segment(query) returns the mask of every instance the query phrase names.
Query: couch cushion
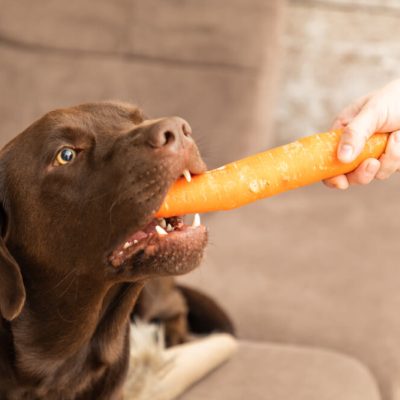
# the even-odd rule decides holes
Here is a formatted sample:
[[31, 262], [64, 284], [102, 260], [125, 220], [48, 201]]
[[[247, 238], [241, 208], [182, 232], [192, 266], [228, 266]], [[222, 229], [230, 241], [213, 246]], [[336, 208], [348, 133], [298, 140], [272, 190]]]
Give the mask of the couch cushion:
[[210, 231], [210, 243], [203, 267], [184, 278], [187, 283], [195, 284], [215, 297], [227, 308], [236, 322], [240, 336], [247, 339], [323, 347], [347, 354], [363, 362], [377, 377], [384, 399], [397, 399], [400, 392], [400, 320], [399, 315], [400, 301], [399, 234], [400, 230], [399, 175], [386, 182], [376, 182], [366, 187], [356, 187], [344, 192], [325, 189], [322, 184], [284, 194], [235, 211], [217, 213], [203, 218]]
[[3, 0], [0, 21], [2, 36], [12, 41], [24, 43], [28, 46], [59, 50], [87, 51], [99, 55], [103, 52], [110, 55], [123, 55], [155, 62], [194, 63], [208, 67], [229, 67], [240, 71], [241, 68], [255, 70], [264, 63], [264, 51], [260, 49], [260, 41], [255, 39], [272, 33], [271, 28], [266, 22], [266, 17], [274, 25], [272, 18], [276, 18], [277, 2], [260, 0], [230, 0], [229, 2], [173, 0], [167, 2], [160, 0], [138, 0], [122, 1], [96, 0], [96, 3], [73, 0], [62, 2], [47, 1], [39, 7], [28, 0], [17, 1]]
[[223, 399], [236, 400], [250, 399], [255, 400], [380, 400], [375, 381], [367, 369], [361, 364], [352, 358], [324, 350], [287, 346], [246, 342], [241, 342], [238, 353], [228, 362], [195, 386], [182, 396], [180, 400], [219, 400]]
[[123, 0], [87, 2], [76, 0], [65, 2], [46, 1], [40, 6], [29, 0], [4, 0], [0, 15], [0, 82], [3, 99], [0, 103], [1, 134], [0, 145], [23, 129], [37, 117], [53, 108], [87, 101], [117, 99], [139, 103], [149, 116], [181, 115], [190, 122], [197, 138], [205, 144], [203, 151], [208, 157], [208, 165], [215, 165], [238, 158], [245, 149], [250, 152], [271, 142], [268, 132], [271, 125], [274, 94], [277, 90], [278, 56], [278, 38], [281, 25], [282, 1], [234, 0], [227, 2], [175, 0], [127, 1]]

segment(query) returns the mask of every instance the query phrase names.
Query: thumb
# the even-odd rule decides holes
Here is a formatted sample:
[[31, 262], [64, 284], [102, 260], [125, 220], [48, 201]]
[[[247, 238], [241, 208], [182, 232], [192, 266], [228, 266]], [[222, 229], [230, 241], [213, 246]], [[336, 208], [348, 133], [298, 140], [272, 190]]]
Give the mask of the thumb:
[[375, 133], [378, 124], [376, 111], [369, 107], [364, 107], [360, 112], [348, 125], [344, 127], [342, 135], [339, 144], [337, 155], [340, 161], [346, 163], [352, 162], [361, 152], [370, 136], [371, 136]]

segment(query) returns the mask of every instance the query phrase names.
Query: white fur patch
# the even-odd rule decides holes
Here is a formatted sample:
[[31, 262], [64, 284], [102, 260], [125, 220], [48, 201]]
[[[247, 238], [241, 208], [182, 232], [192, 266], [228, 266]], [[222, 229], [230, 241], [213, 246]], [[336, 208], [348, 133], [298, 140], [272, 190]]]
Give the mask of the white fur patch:
[[127, 400], [172, 400], [180, 395], [192, 385], [229, 358], [237, 350], [237, 341], [229, 334], [216, 334], [169, 349], [165, 349], [163, 329], [155, 325], [144, 324], [139, 321], [132, 326], [131, 333], [131, 351], [129, 372], [125, 387], [125, 396]]

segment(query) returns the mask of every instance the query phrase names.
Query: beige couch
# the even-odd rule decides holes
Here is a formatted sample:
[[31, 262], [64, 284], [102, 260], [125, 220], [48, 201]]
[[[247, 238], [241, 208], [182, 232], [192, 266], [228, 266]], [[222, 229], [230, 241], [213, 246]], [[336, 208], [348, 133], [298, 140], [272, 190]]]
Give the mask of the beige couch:
[[[203, 267], [183, 280], [200, 287], [217, 297], [235, 319], [240, 339], [239, 354], [182, 396], [182, 400], [210, 399], [337, 400], [400, 400], [400, 306], [400, 275], [396, 261], [400, 254], [397, 238], [400, 231], [397, 178], [386, 183], [339, 193], [317, 186], [296, 191], [234, 211], [205, 216], [210, 231], [210, 245]], [[284, 2], [259, 0], [200, 1], [186, 0], [137, 0], [46, 2], [3, 0], [0, 4], [0, 83], [2, 90], [0, 110], [1, 145], [48, 109], [80, 102], [113, 98], [137, 102], [152, 116], [178, 114], [190, 120], [209, 166], [215, 166], [273, 145], [272, 124], [276, 94], [279, 87], [280, 35], [284, 21]]]

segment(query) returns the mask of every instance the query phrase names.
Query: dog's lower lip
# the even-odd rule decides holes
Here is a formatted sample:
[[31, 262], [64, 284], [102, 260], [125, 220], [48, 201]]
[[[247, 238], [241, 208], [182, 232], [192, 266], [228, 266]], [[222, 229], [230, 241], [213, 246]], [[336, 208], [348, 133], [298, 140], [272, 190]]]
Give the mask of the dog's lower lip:
[[[164, 238], [166, 239], [172, 235], [188, 229], [194, 230], [200, 228], [204, 228], [201, 224], [200, 215], [195, 213], [192, 225], [191, 226], [183, 224], [183, 216], [178, 216], [159, 219], [155, 218], [141, 230], [137, 231], [133, 234], [114, 250], [108, 258], [109, 261], [114, 268], [118, 268], [128, 260], [131, 259], [138, 251], [148, 249], [152, 238], [157, 238], [161, 240]], [[182, 171], [181, 176], [189, 183], [192, 178], [192, 172], [187, 168]]]
[[195, 230], [201, 228], [205, 228], [201, 224], [200, 217], [197, 213], [194, 217], [192, 225], [188, 225], [184, 224], [182, 216], [171, 217], [166, 219], [162, 218], [161, 219], [155, 218], [141, 230], [137, 231], [133, 234], [114, 250], [109, 257], [109, 261], [114, 268], [118, 268], [128, 260], [136, 253], [141, 250], [145, 250], [152, 241], [152, 239], [157, 239], [161, 241], [170, 237], [184, 233], [188, 233], [189, 230]]

